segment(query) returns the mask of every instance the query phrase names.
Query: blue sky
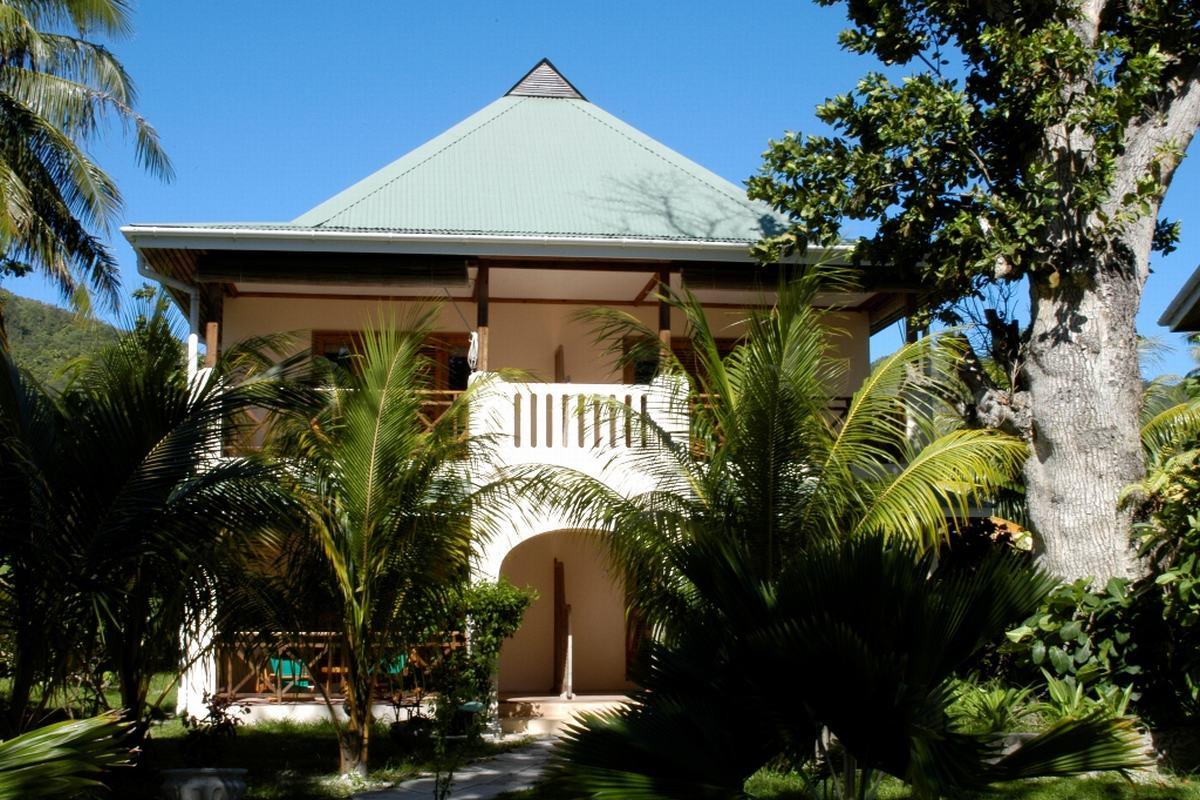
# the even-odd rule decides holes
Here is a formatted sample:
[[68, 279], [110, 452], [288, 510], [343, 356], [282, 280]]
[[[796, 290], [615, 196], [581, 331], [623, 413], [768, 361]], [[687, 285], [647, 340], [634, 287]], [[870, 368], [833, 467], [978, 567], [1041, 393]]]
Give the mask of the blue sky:
[[[144, 0], [134, 8], [134, 35], [111, 45], [140, 87], [140, 111], [157, 127], [178, 171], [174, 183], [162, 184], [139, 171], [117, 132], [94, 149], [98, 159], [116, 178], [126, 198], [125, 221], [266, 221], [292, 218], [496, 99], [541, 57], [549, 57], [589, 99], [667, 145], [739, 184], [755, 171], [768, 140], [787, 130], [816, 131], [814, 108], [824, 99], [848, 89], [875, 63], [840, 51], [835, 37], [843, 25], [842, 11], [799, 0], [788, 2], [517, 2], [435, 3], [284, 0], [213, 0], [195, 3]], [[1196, 146], [1176, 176], [1163, 213], [1183, 222], [1183, 242], [1174, 255], [1156, 258], [1139, 317], [1139, 329], [1175, 347], [1151, 372], [1185, 372], [1191, 363], [1181, 339], [1156, 326], [1159, 314], [1200, 260], [1200, 157]], [[115, 229], [110, 236], [128, 290], [139, 284], [132, 252]], [[56, 302], [56, 292], [36, 277], [5, 281], [5, 289]], [[876, 356], [896, 345], [896, 333], [883, 333], [873, 343]]]

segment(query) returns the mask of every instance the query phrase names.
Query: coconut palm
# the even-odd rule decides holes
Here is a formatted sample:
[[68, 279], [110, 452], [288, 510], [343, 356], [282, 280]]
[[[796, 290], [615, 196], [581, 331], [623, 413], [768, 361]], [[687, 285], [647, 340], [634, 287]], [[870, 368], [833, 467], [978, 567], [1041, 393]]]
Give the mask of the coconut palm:
[[1145, 386], [1140, 431], [1148, 472], [1152, 480], [1155, 472], [1161, 469], [1169, 459], [1188, 449], [1200, 446], [1200, 385], [1188, 379], [1178, 380], [1160, 378], [1152, 381]]
[[[756, 576], [773, 580], [813, 541], [877, 533], [936, 546], [969, 511], [971, 502], [988, 496], [1013, 477], [1026, 451], [1020, 441], [992, 430], [967, 430], [956, 424], [949, 401], [958, 395], [952, 365], [956, 350], [926, 341], [907, 345], [878, 364], [841, 413], [830, 410], [847, 366], [833, 351], [831, 315], [815, 307], [816, 294], [840, 279], [836, 272], [814, 270], [781, 287], [772, 308], [751, 312], [737, 330], [741, 342], [725, 356], [698, 300], [687, 292], [666, 298], [684, 315], [695, 363], [690, 396], [672, 402], [691, 411], [691, 436], [664, 428], [650, 413], [636, 420], [649, 446], [635, 450], [633, 466], [652, 477], [654, 489], [628, 498], [605, 482], [555, 468], [524, 475], [538, 500], [558, 505], [580, 528], [599, 531], [625, 573], [631, 591], [632, 612], [664, 636], [694, 617], [690, 584], [675, 573], [663, 551], [705, 529], [746, 544]], [[683, 366], [667, 346], [632, 315], [608, 308], [588, 313], [600, 339], [627, 360], [656, 356], [669, 384], [684, 377]], [[626, 470], [631, 461], [613, 462]]]
[[153, 128], [133, 110], [137, 96], [129, 77], [109, 49], [81, 37], [94, 32], [116, 37], [129, 31], [128, 6], [119, 0], [38, 2], [7, 0], [0, 7], [0, 122], [4, 127], [3, 174], [6, 266], [11, 269], [40, 268], [67, 293], [75, 288], [75, 274], [85, 276], [89, 283], [115, 301], [116, 265], [102, 244], [85, 229], [90, 225], [107, 226], [120, 206], [120, 194], [111, 180], [88, 156], [83, 147], [100, 135], [104, 121], [114, 117], [134, 130], [138, 160], [157, 176], [170, 177], [172, 169]]
[[304, 611], [304, 597], [327, 603], [344, 644], [346, 725], [339, 723], [331, 697], [325, 696], [338, 731], [342, 773], [367, 773], [373, 687], [383, 671], [416, 642], [412, 638], [441, 592], [466, 577], [474, 538], [483, 526], [482, 496], [470, 481], [470, 469], [487, 456], [490, 441], [461, 430], [468, 405], [484, 384], [477, 380], [435, 420], [426, 419], [426, 390], [432, 389], [433, 364], [424, 352], [437, 310], [430, 307], [400, 321], [383, 319], [377, 328], [363, 331], [348, 369], [332, 365], [326, 403], [309, 417], [282, 418], [275, 433], [274, 450], [290, 465], [297, 497], [307, 512], [303, 525], [258, 558], [262, 567], [254, 587], [276, 626], [300, 631], [313, 620], [287, 617], [287, 611]]
[[13, 366], [7, 353], [0, 353], [2, 432], [0, 439], [0, 508], [0, 560], [6, 567], [1, 596], [13, 612], [2, 615], [16, 642], [12, 712], [16, 724], [30, 723], [29, 690], [38, 680], [48, 689], [61, 688], [66, 672], [88, 659], [115, 673], [123, 707], [132, 718], [145, 720], [148, 680], [159, 665], [178, 660], [178, 636], [186, 620], [211, 608], [224, 572], [216, 566], [227, 549], [286, 511], [287, 495], [279, 491], [276, 470], [259, 456], [223, 457], [225, 440], [250, 423], [249, 409], [286, 407], [303, 395], [286, 380], [291, 361], [269, 369], [252, 345], [231, 351], [189, 383], [177, 334], [167, 319], [167, 298], [160, 296], [127, 334], [99, 352], [61, 392], [43, 388]]
[[882, 773], [909, 782], [917, 797], [957, 796], [996, 781], [1148, 765], [1130, 721], [1091, 717], [1059, 723], [1002, 756], [1000, 734], [976, 734], [956, 728], [946, 711], [955, 694], [951, 678], [978, 650], [1039, 606], [1056, 579], [1030, 568], [1026, 558], [1012, 551], [993, 549], [973, 571], [937, 571], [935, 554], [911, 539], [870, 536], [815, 541], [773, 581], [762, 581], [750, 545], [708, 528], [687, 541], [666, 547], [662, 554], [693, 589], [692, 603], [704, 611], [704, 623], [679, 630], [671, 642], [651, 644], [650, 664], [633, 704], [620, 711], [591, 717], [572, 727], [558, 748], [552, 778], [567, 797], [674, 798], [741, 798], [747, 777], [781, 756], [793, 764], [808, 763], [813, 794], [860, 800], [873, 797]]
[[92, 160], [86, 149], [102, 132], [106, 122], [114, 118], [133, 131], [137, 160], [155, 176], [170, 178], [172, 169], [153, 128], [134, 110], [136, 94], [129, 76], [107, 47], [84, 38], [93, 33], [116, 37], [129, 30], [129, 5], [122, 0], [2, 0], [0, 8], [0, 274], [22, 274], [33, 269], [41, 272], [68, 297], [85, 284], [115, 306], [119, 284], [117, 263], [93, 230], [107, 228], [121, 207], [121, 195], [111, 178]]

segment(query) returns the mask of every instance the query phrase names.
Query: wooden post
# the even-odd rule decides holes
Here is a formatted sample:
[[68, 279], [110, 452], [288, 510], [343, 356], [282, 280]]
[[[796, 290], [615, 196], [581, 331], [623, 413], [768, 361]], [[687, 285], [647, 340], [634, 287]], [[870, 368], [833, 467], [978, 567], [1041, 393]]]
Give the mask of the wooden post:
[[219, 347], [219, 323], [209, 321], [206, 326], [205, 341], [206, 351], [204, 365], [208, 368], [214, 367], [217, 359]]
[[554, 358], [555, 368], [555, 383], [562, 383], [566, 381], [564, 347], [560, 344], [556, 349]]
[[478, 356], [476, 370], [480, 372], [488, 371], [489, 312], [489, 266], [480, 264], [477, 268], [476, 285]]
[[568, 633], [568, 619], [569, 611], [565, 597], [564, 563], [555, 558], [553, 562], [554, 576], [554, 616], [553, 676], [551, 694], [560, 695], [565, 691]]
[[[660, 340], [669, 347], [671, 339], [671, 323], [670, 306], [663, 298], [658, 301], [658, 327]], [[670, 287], [670, 270], [663, 269], [658, 272], [659, 290], [661, 295], [666, 295]]]
[[905, 301], [905, 341], [910, 344], [918, 341], [920, 331], [914, 323], [913, 315], [917, 307], [912, 294], [906, 296]]

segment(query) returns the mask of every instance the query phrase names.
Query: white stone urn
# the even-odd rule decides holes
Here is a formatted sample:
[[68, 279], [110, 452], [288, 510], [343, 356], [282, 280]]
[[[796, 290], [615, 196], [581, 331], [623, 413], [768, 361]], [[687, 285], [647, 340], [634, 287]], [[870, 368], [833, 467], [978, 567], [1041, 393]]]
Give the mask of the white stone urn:
[[244, 779], [247, 770], [238, 768], [190, 768], [163, 770], [162, 775], [164, 780], [161, 792], [162, 800], [241, 800], [247, 788]]

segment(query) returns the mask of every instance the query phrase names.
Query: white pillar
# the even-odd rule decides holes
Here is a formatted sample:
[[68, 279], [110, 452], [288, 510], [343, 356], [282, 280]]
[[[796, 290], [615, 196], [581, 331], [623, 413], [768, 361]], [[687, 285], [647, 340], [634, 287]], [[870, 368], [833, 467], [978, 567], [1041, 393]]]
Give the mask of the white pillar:
[[207, 614], [195, 624], [185, 625], [182, 635], [183, 664], [177, 692], [176, 717], [193, 716], [202, 717], [206, 714], [205, 695], [215, 695], [218, 688], [216, 656], [213, 647], [214, 635], [211, 615]]

